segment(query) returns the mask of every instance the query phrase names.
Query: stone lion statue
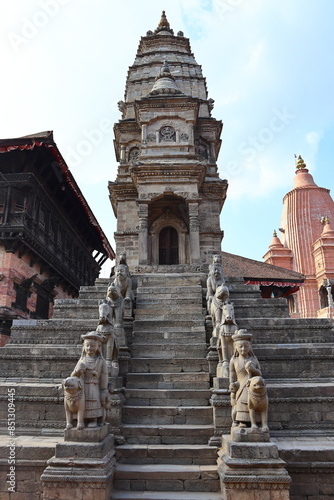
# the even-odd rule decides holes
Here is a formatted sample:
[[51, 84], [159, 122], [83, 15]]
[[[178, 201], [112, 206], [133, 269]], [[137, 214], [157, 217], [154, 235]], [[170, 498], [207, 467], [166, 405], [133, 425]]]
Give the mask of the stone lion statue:
[[84, 426], [85, 399], [83, 381], [81, 378], [74, 376], [65, 378], [62, 383], [62, 387], [64, 391], [64, 404], [66, 416], [66, 429], [70, 429], [74, 427], [73, 422], [75, 418], [77, 421], [77, 430], [82, 430]]
[[266, 389], [266, 385], [264, 379], [260, 376], [254, 376], [249, 379], [247, 383], [248, 389], [248, 407], [252, 429], [258, 429], [257, 422], [261, 419], [262, 432], [268, 432], [267, 416], [268, 414], [268, 398]]

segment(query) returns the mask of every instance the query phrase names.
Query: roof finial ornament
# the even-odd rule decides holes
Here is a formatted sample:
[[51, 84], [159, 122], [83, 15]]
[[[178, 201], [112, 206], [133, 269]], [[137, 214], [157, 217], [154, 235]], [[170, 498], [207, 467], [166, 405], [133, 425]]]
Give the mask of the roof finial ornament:
[[273, 237], [277, 237], [277, 233], [275, 229], [273, 232]]
[[321, 217], [320, 221], [322, 225], [325, 225], [330, 223], [329, 218], [328, 216], [325, 216]]
[[157, 34], [174, 34], [173, 30], [171, 29], [164, 10], [163, 9], [160, 21], [157, 28], [154, 33]]
[[296, 154], [295, 157], [296, 158], [298, 159], [296, 161], [296, 167], [298, 170], [302, 169], [306, 169], [306, 165], [303, 159], [300, 154], [298, 157], [297, 156]]

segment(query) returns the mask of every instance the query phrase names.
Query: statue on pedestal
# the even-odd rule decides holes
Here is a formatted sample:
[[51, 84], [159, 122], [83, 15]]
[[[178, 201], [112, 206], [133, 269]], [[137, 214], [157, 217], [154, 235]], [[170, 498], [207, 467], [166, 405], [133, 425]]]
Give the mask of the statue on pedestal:
[[[230, 362], [230, 383], [232, 414], [232, 438], [237, 436], [254, 433], [258, 435], [260, 433], [264, 435], [269, 439], [269, 431], [267, 423], [268, 404], [268, 400], [265, 383], [262, 377], [260, 366], [258, 361], [252, 350], [251, 343], [252, 336], [246, 329], [241, 329], [232, 337], [235, 347], [235, 351]], [[238, 427], [238, 431], [234, 430]]]
[[229, 298], [229, 291], [227, 287], [223, 284], [218, 286], [217, 287], [215, 293], [211, 300], [211, 307], [210, 312], [212, 317], [213, 333], [213, 337], [218, 337], [221, 324], [223, 320], [223, 309]]
[[100, 301], [99, 308], [99, 321], [97, 327], [97, 331], [103, 334], [105, 338], [103, 349], [103, 353], [107, 362], [108, 370], [111, 376], [117, 376], [119, 372], [118, 358], [120, 339], [123, 333], [123, 325], [124, 303], [121, 293], [118, 287], [113, 284], [109, 284], [107, 291], [106, 299]]
[[90, 428], [95, 428], [103, 425], [105, 421], [109, 395], [108, 388], [108, 372], [106, 362], [101, 353], [101, 348], [104, 337], [101, 333], [94, 331], [81, 336], [83, 343], [83, 348], [81, 356], [70, 378], [65, 379], [63, 383], [65, 396], [66, 424], [66, 429], [71, 429], [73, 426], [73, 421], [76, 417], [77, 423], [77, 430], [81, 430], [85, 427]]
[[217, 370], [217, 377], [229, 378], [229, 368], [230, 360], [233, 354], [233, 342], [232, 337], [235, 333], [238, 327], [235, 318], [234, 309], [234, 305], [228, 300], [222, 305], [222, 316], [221, 323], [219, 327], [218, 344], [217, 343], [218, 358], [219, 360]]
[[207, 310], [210, 315], [211, 313], [211, 304], [216, 291], [219, 286], [224, 285], [225, 281], [223, 275], [221, 260], [221, 255], [213, 255], [213, 263], [209, 267], [209, 271], [207, 281], [207, 291], [206, 295], [207, 305]]
[[132, 312], [133, 306], [134, 296], [132, 288], [132, 282], [128, 266], [126, 262], [126, 254], [122, 253], [119, 260], [119, 264], [115, 266], [114, 273], [111, 280], [110, 285], [114, 285], [118, 287], [124, 300], [124, 317], [132, 317]]

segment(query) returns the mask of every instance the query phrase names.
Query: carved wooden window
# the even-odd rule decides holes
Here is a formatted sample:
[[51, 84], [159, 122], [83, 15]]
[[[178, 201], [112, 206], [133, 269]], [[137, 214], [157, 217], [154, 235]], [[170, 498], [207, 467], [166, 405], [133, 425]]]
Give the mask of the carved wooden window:
[[23, 311], [27, 311], [27, 302], [29, 294], [29, 289], [20, 285], [16, 284], [14, 284], [14, 288], [16, 292], [16, 297], [15, 302], [13, 305]]
[[169, 126], [165, 126], [161, 128], [159, 132], [160, 140], [162, 142], [175, 142], [176, 140], [176, 135], [175, 130], [173, 127]]
[[57, 236], [57, 243], [60, 248], [62, 246], [63, 238], [62, 232], [60, 227], [58, 227]]
[[65, 246], [64, 244], [65, 249], [65, 253], [68, 257], [70, 253], [70, 241], [68, 236], [66, 234], [65, 239]]
[[48, 319], [49, 315], [49, 299], [46, 294], [42, 293], [37, 294], [36, 308], [36, 312], [35, 314], [36, 318], [41, 319]]
[[24, 194], [19, 192], [16, 192], [13, 201], [13, 211], [16, 212], [24, 212], [26, 208], [26, 198]]
[[0, 223], [3, 223], [4, 221], [5, 203], [5, 192], [4, 190], [0, 190]]
[[49, 227], [49, 236], [51, 241], [54, 242], [55, 240], [55, 229], [54, 222], [50, 220]]
[[167, 226], [160, 231], [159, 238], [159, 265], [174, 265], [179, 263], [178, 252], [179, 254], [178, 235], [176, 229], [170, 226]]
[[43, 228], [45, 228], [46, 224], [46, 214], [45, 209], [41, 204], [39, 208], [39, 225]]

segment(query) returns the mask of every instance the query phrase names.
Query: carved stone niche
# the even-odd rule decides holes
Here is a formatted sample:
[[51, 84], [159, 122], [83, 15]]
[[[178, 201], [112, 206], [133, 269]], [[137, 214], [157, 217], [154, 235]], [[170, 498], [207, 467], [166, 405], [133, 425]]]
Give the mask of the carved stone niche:
[[175, 228], [178, 234], [179, 246], [179, 264], [185, 264], [187, 257], [186, 245], [188, 230], [183, 220], [179, 218], [169, 210], [167, 210], [153, 222], [149, 230], [150, 243], [151, 251], [151, 264], [159, 264], [159, 235], [161, 230], [165, 227], [170, 226]]
[[140, 151], [139, 147], [135, 146], [136, 147], [132, 147], [129, 151], [128, 159], [129, 163], [137, 162], [139, 159], [140, 155]]
[[196, 140], [195, 145], [196, 149], [196, 153], [198, 157], [199, 161], [209, 161], [210, 157], [210, 147], [209, 143], [202, 138], [201, 137]]
[[159, 138], [160, 142], [176, 142], [176, 132], [174, 128], [174, 127], [167, 125], [166, 126], [162, 126], [159, 131]]

